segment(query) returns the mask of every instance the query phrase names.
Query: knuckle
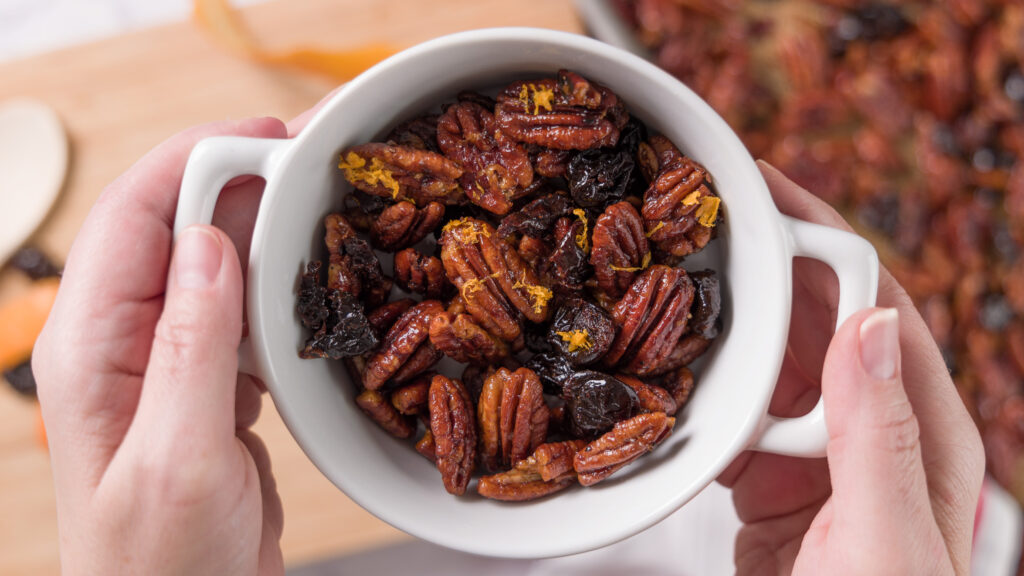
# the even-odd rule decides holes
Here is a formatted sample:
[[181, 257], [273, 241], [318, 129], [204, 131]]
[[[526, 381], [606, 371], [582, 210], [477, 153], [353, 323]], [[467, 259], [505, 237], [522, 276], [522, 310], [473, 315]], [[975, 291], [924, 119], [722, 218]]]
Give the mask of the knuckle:
[[154, 348], [160, 348], [162, 356], [175, 365], [188, 360], [196, 354], [199, 348], [196, 344], [203, 331], [202, 327], [195, 317], [176, 315], [172, 316], [164, 315], [157, 324], [154, 336]]
[[876, 418], [876, 433], [879, 437], [883, 446], [888, 450], [894, 453], [913, 453], [920, 447], [920, 424], [909, 402], [903, 401], [880, 408]]
[[177, 508], [185, 508], [199, 505], [217, 496], [218, 492], [223, 486], [223, 475], [217, 459], [194, 454], [191, 450], [173, 444], [163, 450], [152, 450], [146, 457], [137, 459], [134, 472], [135, 484], [170, 506]]

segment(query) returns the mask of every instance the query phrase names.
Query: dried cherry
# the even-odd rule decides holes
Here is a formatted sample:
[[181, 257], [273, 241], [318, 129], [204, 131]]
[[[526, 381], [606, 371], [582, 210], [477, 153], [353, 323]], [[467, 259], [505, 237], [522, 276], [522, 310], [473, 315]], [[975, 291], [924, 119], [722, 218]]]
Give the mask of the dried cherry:
[[616, 330], [611, 317], [598, 306], [583, 299], [572, 298], [565, 301], [558, 310], [548, 332], [548, 342], [574, 365], [580, 366], [592, 363], [601, 358], [608, 350], [615, 336]]
[[569, 377], [576, 373], [576, 370], [566, 357], [554, 351], [535, 354], [524, 366], [536, 373], [544, 388], [545, 393], [557, 396], [562, 395], [563, 387]]
[[620, 380], [609, 375], [593, 371], [582, 371], [574, 374], [567, 379], [563, 388], [562, 396], [566, 403], [566, 411], [570, 430], [576, 437], [594, 437], [608, 431], [618, 422], [632, 417], [638, 414], [640, 410], [639, 400], [634, 390]]
[[580, 152], [569, 161], [566, 171], [566, 177], [572, 197], [577, 205], [588, 208], [602, 208], [607, 205], [621, 200], [632, 183], [635, 163], [632, 154], [623, 149], [606, 149], [602, 148]]

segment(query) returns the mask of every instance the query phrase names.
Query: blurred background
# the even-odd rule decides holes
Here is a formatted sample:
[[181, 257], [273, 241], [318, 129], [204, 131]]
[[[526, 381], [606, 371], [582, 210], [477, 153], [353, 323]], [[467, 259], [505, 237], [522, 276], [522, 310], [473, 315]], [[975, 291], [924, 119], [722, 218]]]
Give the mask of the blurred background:
[[[268, 114], [287, 119], [308, 108], [335, 86], [388, 53], [451, 32], [493, 26], [536, 26], [591, 34], [649, 57], [700, 93], [737, 130], [754, 156], [764, 158], [839, 209], [877, 247], [884, 263], [908, 290], [925, 317], [985, 441], [989, 474], [976, 539], [975, 574], [1020, 574], [1020, 502], [1024, 502], [1024, 124], [1024, 7], [1020, 0], [942, 0], [881, 3], [858, 0], [519, 0], [376, 1], [332, 0], [163, 0], [0, 0], [0, 230], [0, 321], [0, 449], [0, 574], [57, 574], [59, 569], [52, 481], [27, 358], [52, 300], [61, 266], [80, 224], [103, 187], [159, 141], [188, 126], [219, 119]], [[718, 574], [730, 572], [732, 540], [737, 524], [726, 490], [715, 487], [643, 537], [589, 555], [548, 563], [488, 562], [416, 542], [366, 513], [340, 493], [309, 464], [268, 402], [256, 430], [268, 443], [288, 518], [281, 546], [293, 574], [394, 573], [415, 566], [414, 573], [573, 573], [595, 563], [648, 573]], [[17, 128], [27, 106], [38, 116], [52, 110], [59, 137], [38, 139], [44, 160], [26, 165]], [[23, 198], [24, 181], [10, 176], [18, 166], [45, 166], [47, 174], [58, 173], [51, 209], [43, 177], [37, 204]], [[661, 562], [644, 561], [643, 547], [660, 551]]]

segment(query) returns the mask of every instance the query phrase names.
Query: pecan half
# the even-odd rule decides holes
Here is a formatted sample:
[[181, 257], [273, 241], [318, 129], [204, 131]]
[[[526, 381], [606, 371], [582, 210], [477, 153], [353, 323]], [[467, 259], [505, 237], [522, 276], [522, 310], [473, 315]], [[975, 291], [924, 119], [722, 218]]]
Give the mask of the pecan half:
[[453, 380], [441, 375], [436, 375], [432, 380], [429, 393], [430, 431], [435, 444], [436, 464], [441, 474], [445, 488], [450, 494], [461, 495], [465, 492], [476, 464], [476, 423], [473, 404], [464, 386], [457, 380]]
[[410, 202], [402, 201], [385, 208], [372, 223], [370, 228], [371, 242], [379, 249], [390, 252], [394, 252], [413, 245], [420, 241], [435, 229], [442, 220], [445, 209], [443, 205], [437, 202], [430, 202], [420, 210]]
[[669, 373], [663, 377], [661, 383], [665, 390], [667, 390], [675, 402], [677, 410], [682, 408], [687, 402], [691, 394], [694, 387], [694, 377], [692, 372], [689, 368], [683, 367]]
[[584, 150], [599, 147], [610, 147], [617, 143], [620, 131], [628, 120], [628, 115], [623, 104], [613, 92], [598, 84], [592, 83], [575, 73], [560, 69], [557, 79], [545, 79], [534, 81], [518, 81], [508, 86], [498, 95], [495, 116], [502, 131], [518, 141], [558, 150]]
[[637, 396], [642, 412], [663, 412], [667, 414], [674, 414], [677, 410], [677, 405], [672, 395], [665, 389], [654, 385], [648, 384], [633, 376], [622, 374], [617, 374], [614, 376], [634, 390]]
[[689, 323], [689, 332], [709, 340], [713, 339], [718, 336], [721, 328], [719, 317], [721, 309], [721, 299], [719, 281], [713, 270], [703, 270], [688, 274], [695, 285], [695, 295], [692, 310], [692, 317]]
[[463, 172], [457, 163], [437, 153], [405, 146], [380, 143], [369, 143], [348, 148], [342, 151], [339, 166], [348, 182], [360, 190], [378, 196], [398, 201], [409, 200], [420, 206], [435, 201], [450, 205], [464, 202], [464, 196], [457, 182]]
[[574, 455], [574, 467], [581, 485], [590, 486], [604, 479], [651, 450], [671, 433], [676, 419], [661, 412], [654, 412], [639, 415], [617, 423], [613, 429], [589, 444]]
[[339, 214], [329, 214], [325, 219], [325, 244], [329, 254], [328, 287], [364, 300], [368, 306], [375, 307], [386, 302], [392, 286], [392, 280], [384, 275], [378, 258], [366, 241], [356, 237], [355, 232], [345, 217]]
[[391, 327], [403, 313], [417, 303], [410, 298], [402, 298], [379, 306], [367, 315], [367, 320], [380, 339], [383, 338]]
[[626, 372], [642, 376], [656, 372], [671, 353], [687, 327], [687, 320], [694, 297], [694, 286], [683, 269], [657, 265], [650, 268], [638, 277], [626, 294], [611, 310], [612, 317], [621, 328], [604, 359], [605, 365], [612, 366], [621, 363], [622, 369]]
[[362, 287], [360, 279], [351, 266], [350, 259], [345, 257], [344, 244], [346, 240], [356, 238], [356, 233], [345, 217], [339, 214], [330, 214], [324, 219], [325, 229], [325, 243], [329, 257], [329, 264], [327, 280], [328, 288], [348, 293], [357, 298], [360, 294]]
[[435, 257], [424, 255], [413, 248], [408, 248], [394, 254], [394, 269], [395, 281], [400, 288], [409, 292], [422, 294], [429, 299], [440, 299], [448, 292], [450, 285], [447, 280], [441, 260]]
[[480, 396], [478, 414], [481, 443], [481, 457], [484, 464], [490, 470], [506, 469], [512, 464], [524, 458], [539, 446], [546, 436], [549, 417], [549, 412], [543, 398], [543, 389], [537, 376], [530, 369], [520, 368], [514, 372], [501, 368], [487, 378]]
[[439, 301], [428, 300], [414, 306], [404, 313], [388, 331], [379, 349], [368, 361], [363, 377], [363, 384], [367, 389], [376, 390], [392, 379], [398, 382], [412, 377], [433, 365], [440, 358], [440, 354], [429, 344], [429, 323], [433, 316], [444, 311], [443, 305]]
[[627, 202], [619, 202], [608, 207], [597, 220], [593, 234], [593, 248], [590, 259], [599, 288], [611, 298], [620, 298], [628, 289], [637, 275], [651, 264], [651, 254], [645, 234], [643, 221], [635, 208]]
[[703, 167], [680, 153], [672, 143], [662, 136], [654, 136], [649, 142], [659, 157], [659, 169], [655, 179], [645, 193], [642, 211], [647, 237], [666, 253], [676, 256], [685, 256], [701, 250], [711, 238], [713, 228], [718, 224], [720, 200], [711, 189], [710, 177]]
[[502, 215], [508, 212], [514, 199], [533, 182], [534, 173], [525, 149], [499, 129], [491, 111], [474, 102], [464, 101], [449, 107], [438, 121], [438, 142], [445, 155], [458, 163], [463, 170], [460, 182], [466, 194], [472, 202], [493, 213]]
[[365, 390], [356, 397], [356, 403], [358, 407], [383, 429], [392, 435], [399, 438], [410, 438], [415, 430], [414, 420], [402, 414], [395, 408], [384, 394], [374, 390]]
[[584, 441], [573, 440], [571, 441], [543, 444], [531, 456], [516, 463], [511, 470], [497, 474], [482, 477], [478, 483], [477, 490], [484, 497], [506, 501], [524, 501], [539, 498], [561, 490], [576, 483], [575, 472], [572, 467], [572, 459], [575, 453], [585, 445]]
[[434, 374], [425, 374], [418, 377], [410, 383], [403, 386], [393, 391], [390, 398], [391, 403], [398, 412], [407, 415], [415, 415], [421, 412], [427, 407], [429, 387]]
[[532, 165], [536, 174], [548, 178], [560, 178], [565, 176], [568, 163], [572, 156], [570, 151], [566, 150], [556, 150], [534, 146], [530, 146], [529, 151]]
[[458, 289], [468, 312], [489, 332], [507, 341], [515, 340], [520, 334], [519, 313], [534, 323], [544, 321], [549, 313], [550, 290], [541, 285], [534, 274], [511, 245], [496, 238], [494, 228], [485, 222], [470, 217], [448, 223], [441, 234], [442, 260], [449, 279]]
[[449, 311], [434, 316], [431, 322], [430, 329], [431, 344], [442, 353], [459, 362], [468, 363], [494, 363], [509, 355], [510, 351], [508, 344], [488, 332], [469, 314], [454, 314]]
[[420, 439], [416, 442], [414, 447], [416, 451], [432, 462], [436, 462], [436, 445], [431, 430], [428, 428]]

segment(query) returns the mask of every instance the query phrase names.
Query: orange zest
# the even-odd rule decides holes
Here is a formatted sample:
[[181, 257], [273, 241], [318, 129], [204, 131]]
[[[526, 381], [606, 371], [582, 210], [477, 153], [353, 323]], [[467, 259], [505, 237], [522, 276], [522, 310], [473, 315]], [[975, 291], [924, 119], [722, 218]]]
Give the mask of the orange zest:
[[342, 50], [332, 50], [302, 47], [283, 50], [267, 50], [247, 30], [241, 17], [228, 0], [194, 0], [194, 17], [197, 23], [222, 45], [239, 55], [263, 64], [294, 69], [318, 74], [342, 81], [351, 79], [378, 62], [394, 54], [397, 50], [391, 46], [380, 42]]
[[7, 370], [13, 368], [29, 359], [35, 342], [43, 327], [55, 300], [59, 283], [56, 278], [37, 281], [31, 285], [28, 291], [0, 306], [0, 370]]

